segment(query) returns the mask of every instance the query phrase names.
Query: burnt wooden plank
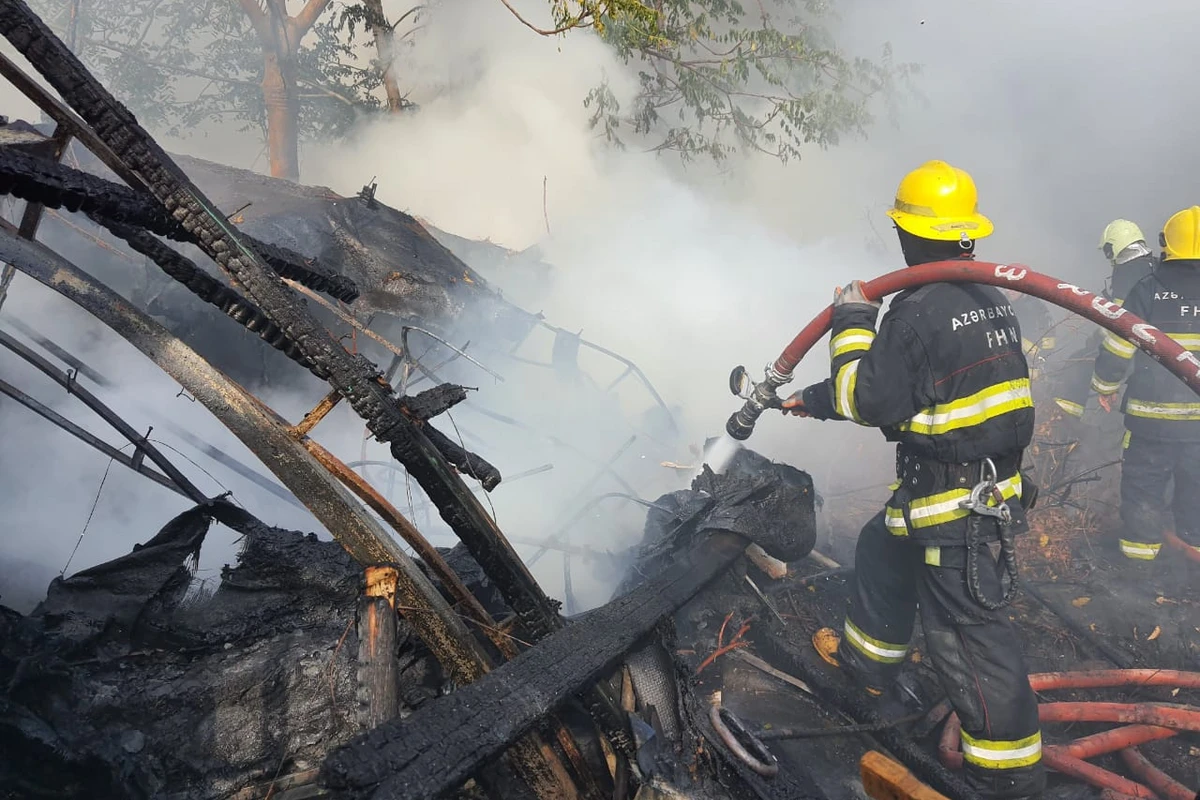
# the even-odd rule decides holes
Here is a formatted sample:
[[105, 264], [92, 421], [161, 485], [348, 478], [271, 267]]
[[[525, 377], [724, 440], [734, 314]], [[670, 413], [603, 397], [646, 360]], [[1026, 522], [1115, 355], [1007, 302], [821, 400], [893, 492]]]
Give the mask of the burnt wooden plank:
[[664, 617], [680, 607], [739, 557], [747, 542], [739, 536], [718, 532], [699, 542], [658, 575], [627, 594], [587, 614], [487, 676], [439, 701], [429, 703], [405, 720], [391, 720], [331, 754], [322, 769], [326, 785], [356, 797], [389, 798], [435, 798], [461, 785], [478, 769], [572, 695], [588, 687], [609, 670]]
[[398, 623], [394, 602], [398, 573], [394, 567], [368, 567], [366, 571], [367, 591], [358, 601], [357, 617], [358, 647], [358, 682], [359, 720], [364, 728], [371, 729], [397, 716], [399, 712], [399, 692], [397, 650], [398, 636]]

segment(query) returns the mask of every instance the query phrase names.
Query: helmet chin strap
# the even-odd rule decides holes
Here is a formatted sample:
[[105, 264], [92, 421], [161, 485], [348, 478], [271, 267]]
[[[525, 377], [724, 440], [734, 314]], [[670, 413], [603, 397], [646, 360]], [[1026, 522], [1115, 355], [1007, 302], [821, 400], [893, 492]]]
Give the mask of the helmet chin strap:
[[973, 253], [975, 241], [966, 237], [965, 233], [957, 240], [935, 240], [923, 238], [907, 232], [895, 224], [905, 262], [910, 267], [942, 260], [956, 260]]

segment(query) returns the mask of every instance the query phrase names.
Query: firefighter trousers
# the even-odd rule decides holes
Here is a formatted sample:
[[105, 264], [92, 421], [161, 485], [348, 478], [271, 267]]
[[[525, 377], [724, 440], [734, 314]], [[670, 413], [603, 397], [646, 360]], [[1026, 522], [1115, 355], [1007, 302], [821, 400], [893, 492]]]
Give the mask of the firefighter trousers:
[[[919, 609], [929, 658], [952, 705], [961, 720], [965, 770], [968, 783], [986, 798], [1040, 798], [1045, 782], [1036, 698], [1031, 689], [1018, 638], [1005, 609], [990, 612], [971, 599], [965, 577], [966, 546], [927, 548], [888, 532], [883, 511], [864, 526], [857, 543], [853, 594], [839, 650], [839, 658], [861, 683], [880, 688], [888, 687], [906, 658], [916, 615]], [[999, 598], [1002, 594], [996, 561], [987, 545], [979, 544], [979, 587], [985, 597]]]
[[1165, 531], [1172, 527], [1184, 542], [1194, 547], [1200, 547], [1200, 442], [1186, 442], [1127, 434], [1123, 458], [1120, 490], [1122, 530], [1118, 543], [1121, 553], [1128, 558], [1148, 561], [1156, 558], [1163, 544]]

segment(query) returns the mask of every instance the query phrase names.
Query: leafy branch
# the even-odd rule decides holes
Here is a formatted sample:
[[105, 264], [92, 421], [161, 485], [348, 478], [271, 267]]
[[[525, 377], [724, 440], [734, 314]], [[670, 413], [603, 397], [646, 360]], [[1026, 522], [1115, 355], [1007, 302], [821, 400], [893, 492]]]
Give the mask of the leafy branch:
[[638, 66], [639, 90], [628, 108], [623, 108], [606, 81], [591, 91], [583, 102], [591, 112], [590, 123], [619, 147], [629, 131], [651, 151], [676, 151], [686, 159], [705, 154], [719, 161], [738, 149], [766, 154], [784, 161], [800, 157], [802, 145], [833, 146], [845, 135], [862, 134], [872, 121], [875, 101], [890, 102], [917, 69], [913, 64], [894, 64], [890, 48], [885, 47], [878, 62], [844, 56], [822, 24], [833, 20], [827, 3], [815, 0], [756, 0], [752, 12], [736, 0], [552, 0], [553, 28], [543, 29], [510, 10], [523, 24], [541, 35], [551, 36], [587, 26], [603, 39], [624, 63]]

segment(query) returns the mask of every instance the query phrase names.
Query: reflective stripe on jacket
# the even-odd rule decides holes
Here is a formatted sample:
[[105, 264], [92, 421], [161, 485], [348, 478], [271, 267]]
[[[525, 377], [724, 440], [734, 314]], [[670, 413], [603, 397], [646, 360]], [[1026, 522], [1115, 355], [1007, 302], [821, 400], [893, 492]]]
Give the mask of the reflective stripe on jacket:
[[[877, 309], [863, 304], [835, 307], [830, 345], [831, 377], [827, 382], [837, 414], [862, 425], [881, 428], [887, 440], [898, 442], [905, 453], [935, 465], [973, 465], [985, 458], [1018, 460], [1032, 439], [1034, 416], [1028, 368], [1021, 346], [1021, 328], [1011, 304], [999, 290], [984, 285], [936, 283], [897, 295], [875, 331]], [[961, 543], [967, 511], [958, 506], [971, 487], [943, 482], [922, 487], [918, 495], [909, 486], [898, 486], [887, 511], [889, 528], [893, 533], [940, 543]], [[1005, 497], [1019, 505], [1020, 479], [1014, 471], [1001, 476]]]
[[[1108, 287], [1102, 294], [1117, 305], [1122, 305], [1136, 284], [1152, 273], [1157, 263], [1153, 255], [1145, 255], [1114, 266]], [[1088, 379], [1087, 371], [1083, 371], [1077, 375], [1062, 394], [1064, 400], [1078, 409], [1069, 411], [1080, 417], [1090, 392], [1095, 390]], [[1107, 333], [1101, 329], [1100, 334]]]
[[[1128, 383], [1122, 405], [1127, 429], [1136, 435], [1200, 442], [1200, 397], [1164, 367], [1126, 340], [1109, 332], [1105, 332], [1092, 376], [1092, 389], [1101, 394], [1115, 394], [1128, 375]], [[1124, 304], [1125, 308], [1160, 329], [1188, 351], [1200, 352], [1200, 260], [1164, 262], [1151, 274], [1134, 286]]]
[[875, 333], [876, 308], [864, 305], [847, 305], [835, 309], [831, 338], [831, 385], [834, 407], [841, 416], [867, 426], [880, 427], [889, 441], [897, 441], [922, 458], [949, 463], [994, 458], [1022, 451], [1032, 439], [1033, 409], [1027, 365], [1021, 350], [1021, 329], [1013, 308], [998, 290], [983, 285], [938, 283], [897, 295]]

